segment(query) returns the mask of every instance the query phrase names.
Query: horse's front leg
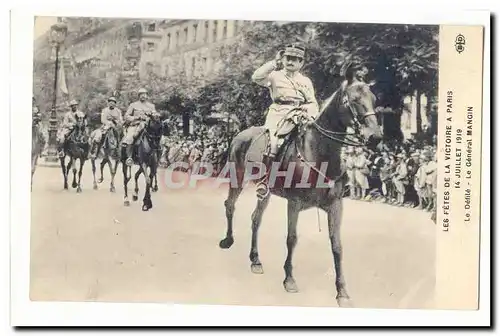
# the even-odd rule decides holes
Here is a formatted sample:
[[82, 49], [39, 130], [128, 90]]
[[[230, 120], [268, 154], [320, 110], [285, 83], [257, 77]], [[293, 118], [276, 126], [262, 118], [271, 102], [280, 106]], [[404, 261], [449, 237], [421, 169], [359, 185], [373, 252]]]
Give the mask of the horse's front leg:
[[81, 183], [81, 177], [83, 172], [83, 168], [86, 160], [83, 158], [81, 158], [79, 159], [80, 165], [78, 173], [77, 194], [82, 192]]
[[296, 284], [295, 280], [293, 276], [293, 255], [297, 242], [297, 230], [298, 218], [300, 210], [300, 203], [296, 201], [289, 200], [287, 204], [287, 238], [286, 242], [287, 246], [287, 257], [284, 264], [285, 278], [283, 284], [286, 291], [290, 293], [294, 293], [298, 292], [298, 288]]
[[334, 262], [334, 266], [336, 275], [335, 282], [337, 293], [336, 299], [339, 307], [350, 307], [351, 303], [349, 295], [347, 293], [342, 264], [342, 252], [341, 235], [340, 237], [342, 214], [343, 208], [342, 199], [339, 197], [335, 197], [330, 206], [327, 210], [328, 214], [328, 223], [329, 235]]
[[73, 174], [72, 187], [72, 188], [76, 188], [78, 185], [76, 181], [76, 178], [77, 170], [75, 166], [77, 158], [73, 159], [72, 157], [71, 162], [71, 170]]
[[137, 201], [138, 199], [138, 195], [139, 189], [138, 184], [138, 180], [142, 172], [143, 174], [143, 171], [146, 178], [146, 172], [144, 171], [142, 166], [141, 165], [135, 174], [134, 179], [134, 181], [135, 183], [133, 197], [133, 201]]
[[93, 189], [95, 190], [99, 189], [98, 188], [96, 180], [96, 170], [95, 159], [93, 158], [90, 159], [91, 165], [93, 176]]
[[143, 200], [143, 204], [142, 209], [143, 211], [147, 211], [153, 207], [152, 205], [151, 196], [151, 182], [153, 177], [155, 173], [154, 165], [151, 166], [149, 174], [147, 174], [147, 166], [144, 162], [143, 164], [141, 164], [144, 173], [146, 184], [146, 188]]
[[98, 181], [98, 183], [102, 183], [103, 181], [103, 173], [104, 167], [109, 160], [106, 156], [104, 156], [101, 161], [100, 164], [100, 177]]
[[115, 192], [114, 179], [116, 174], [119, 161], [120, 160], [115, 160], [114, 164], [114, 168], [111, 162], [111, 160], [108, 160], [108, 162], [110, 170], [111, 177], [110, 186], [110, 192]]
[[130, 167], [125, 164], [125, 159], [123, 159], [122, 162], [123, 181], [124, 185], [124, 205], [129, 207], [130, 203], [128, 199], [128, 182], [129, 182], [131, 177], [130, 174], [127, 173], [130, 172]]
[[269, 203], [270, 195], [261, 200], [257, 200], [257, 205], [252, 215], [252, 229], [251, 248], [249, 256], [251, 263], [251, 271], [256, 274], [263, 274], [263, 267], [261, 263], [259, 258], [258, 247], [258, 233], [262, 220], [263, 214]]
[[[63, 189], [66, 190], [68, 189], [68, 172], [69, 168], [66, 167], [65, 162], [65, 157], [61, 157], [60, 160], [61, 169], [63, 174], [64, 183], [63, 185]], [[69, 163], [68, 165], [69, 166]]]

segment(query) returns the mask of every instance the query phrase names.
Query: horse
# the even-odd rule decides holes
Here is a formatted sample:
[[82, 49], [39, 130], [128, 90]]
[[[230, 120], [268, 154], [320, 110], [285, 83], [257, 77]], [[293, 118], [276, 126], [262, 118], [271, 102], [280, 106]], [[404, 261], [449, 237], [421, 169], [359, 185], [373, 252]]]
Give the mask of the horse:
[[[159, 113], [148, 114], [148, 116], [145, 127], [139, 136], [133, 147], [133, 160], [135, 164], [139, 165], [139, 169], [135, 174], [135, 185], [133, 197], [133, 201], [138, 200], [138, 179], [141, 173], [144, 173], [146, 184], [146, 188], [143, 203], [142, 210], [147, 211], [153, 207], [151, 199], [151, 187], [153, 179], [157, 180], [156, 176], [159, 159], [159, 143], [164, 130], [164, 123], [162, 122]], [[123, 169], [124, 185], [124, 205], [129, 207], [128, 192], [128, 183], [131, 178], [131, 167], [127, 166], [125, 162], [127, 158], [125, 148], [122, 146], [121, 155], [121, 161]], [[149, 167], [149, 175], [147, 169]]]
[[[60, 158], [60, 163], [64, 179], [64, 190], [68, 190], [68, 176], [70, 168], [72, 169], [73, 175], [72, 187], [77, 189], [77, 193], [82, 193], [81, 182], [81, 177], [84, 165], [88, 157], [90, 147], [88, 140], [86, 115], [81, 115], [77, 113], [75, 116], [76, 120], [75, 126], [64, 144], [64, 156]], [[75, 166], [77, 160], [79, 160], [80, 164], [78, 172], [78, 182], [76, 182], [76, 174], [77, 170]], [[66, 156], [70, 159], [66, 167], [65, 162]]]
[[32, 119], [32, 136], [31, 159], [31, 190], [32, 188], [33, 178], [36, 168], [39, 156], [40, 156], [45, 146], [45, 139], [41, 131], [41, 119], [39, 114], [35, 114]]
[[[281, 146], [276, 159], [282, 169], [294, 164], [292, 182], [289, 187], [279, 185], [271, 187], [268, 194], [258, 198], [257, 204], [251, 216], [252, 226], [252, 233], [250, 254], [251, 270], [254, 274], [263, 274], [263, 267], [259, 258], [258, 245], [258, 232], [264, 212], [268, 205], [272, 194], [287, 200], [287, 255], [284, 265], [285, 278], [283, 282], [284, 289], [290, 293], [299, 292], [294, 278], [292, 256], [297, 243], [297, 225], [300, 212], [313, 207], [321, 209], [327, 213], [330, 242], [336, 275], [335, 283], [337, 292], [336, 301], [340, 307], [351, 307], [352, 303], [347, 291], [342, 264], [342, 247], [340, 233], [343, 204], [342, 200], [344, 187], [346, 183], [346, 175], [341, 163], [340, 153], [342, 145], [368, 145], [374, 148], [382, 138], [374, 107], [376, 98], [367, 84], [346, 76], [338, 89], [324, 102], [316, 119], [301, 123], [299, 128], [295, 127]], [[233, 227], [233, 217], [236, 203], [245, 182], [241, 173], [250, 162], [247, 158], [253, 145], [261, 139], [269, 140], [263, 127], [254, 126], [240, 132], [232, 140], [226, 165], [231, 164], [236, 168], [236, 183], [230, 184], [227, 198], [224, 202], [227, 227], [225, 237], [219, 243], [220, 249], [228, 249], [234, 244]], [[305, 171], [310, 171], [309, 180], [322, 179], [327, 182], [328, 187], [316, 185], [306, 188], [298, 185], [297, 176]], [[253, 163], [261, 163], [264, 149], [257, 149], [258, 159]], [[347, 127], [355, 127], [357, 132], [353, 135], [346, 132]], [[318, 170], [317, 164], [327, 162], [327, 169]], [[356, 142], [350, 137], [355, 136]]]
[[[98, 189], [97, 183], [103, 183], [103, 169], [107, 162], [109, 168], [111, 177], [110, 186], [110, 192], [115, 192], [114, 180], [120, 160], [120, 154], [119, 149], [121, 136], [120, 131], [117, 127], [113, 128], [109, 128], [103, 136], [102, 142], [98, 146], [96, 153], [98, 154], [102, 148], [102, 159], [100, 165], [100, 177], [96, 183], [96, 167], [95, 162], [98, 155], [96, 155], [96, 158], [91, 158], [92, 169], [93, 175], [93, 189]], [[98, 129], [93, 132], [99, 131]], [[114, 161], [114, 164], [111, 162]]]

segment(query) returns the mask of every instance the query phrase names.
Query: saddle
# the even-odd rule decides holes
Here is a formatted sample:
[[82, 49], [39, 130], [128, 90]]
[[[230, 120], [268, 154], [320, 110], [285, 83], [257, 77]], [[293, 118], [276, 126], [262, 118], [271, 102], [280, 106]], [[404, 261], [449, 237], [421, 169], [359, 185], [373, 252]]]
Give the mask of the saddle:
[[[274, 161], [277, 162], [281, 162], [283, 156], [287, 149], [293, 142], [301, 132], [303, 127], [306, 123], [307, 119], [304, 115], [306, 113], [299, 110], [293, 110], [278, 124], [278, 128], [275, 135], [279, 138], [280, 141]], [[253, 141], [247, 153], [247, 161], [252, 162], [262, 162], [264, 155], [270, 153], [270, 133], [263, 127], [257, 127], [260, 128], [262, 133]]]

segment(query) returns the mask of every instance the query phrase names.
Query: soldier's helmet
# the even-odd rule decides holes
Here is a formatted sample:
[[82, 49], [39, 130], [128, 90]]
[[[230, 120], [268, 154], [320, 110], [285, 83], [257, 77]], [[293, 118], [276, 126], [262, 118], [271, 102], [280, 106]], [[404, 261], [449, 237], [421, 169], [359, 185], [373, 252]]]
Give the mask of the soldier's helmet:
[[78, 104], [78, 102], [74, 99], [70, 101], [69, 104], [70, 108], [72, 106], [77, 106]]
[[108, 102], [111, 101], [115, 102], [116, 103], [117, 102], [115, 97], [112, 96], [108, 98]]
[[141, 94], [146, 94], [149, 92], [144, 88], [142, 88], [138, 90], [138, 94], [140, 95]]

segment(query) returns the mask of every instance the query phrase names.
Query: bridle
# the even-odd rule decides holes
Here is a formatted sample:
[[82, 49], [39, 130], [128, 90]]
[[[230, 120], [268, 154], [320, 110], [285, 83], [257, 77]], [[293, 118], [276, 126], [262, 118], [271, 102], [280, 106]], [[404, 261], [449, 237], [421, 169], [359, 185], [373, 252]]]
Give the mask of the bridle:
[[[312, 122], [312, 126], [316, 128], [320, 134], [334, 141], [342, 144], [351, 146], [360, 147], [365, 146], [366, 144], [365, 140], [361, 133], [361, 129], [362, 125], [358, 117], [358, 114], [355, 110], [347, 97], [343, 97], [343, 105], [346, 106], [352, 118], [353, 126], [355, 133], [341, 132], [336, 132], [326, 129], [318, 124], [317, 121], [318, 118]], [[367, 117], [371, 115], [375, 115], [375, 111], [370, 111], [362, 116], [362, 122]], [[327, 107], [331, 104], [332, 98], [328, 103], [323, 106], [320, 112], [320, 116], [325, 111]], [[354, 137], [354, 140], [345, 139], [345, 137]], [[339, 94], [338, 90], [334, 95]]]

